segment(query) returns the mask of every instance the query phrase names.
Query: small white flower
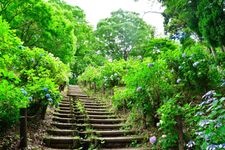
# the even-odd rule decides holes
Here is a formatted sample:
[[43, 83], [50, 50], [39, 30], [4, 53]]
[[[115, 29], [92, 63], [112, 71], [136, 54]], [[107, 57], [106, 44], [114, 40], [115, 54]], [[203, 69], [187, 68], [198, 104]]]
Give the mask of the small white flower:
[[142, 86], [141, 88], [140, 86], [136, 88], [136, 91], [139, 92], [142, 90]]
[[156, 123], [156, 126], [159, 127], [160, 126], [160, 122]]
[[186, 57], [186, 53], [183, 53], [182, 56], [184, 59]]
[[182, 81], [179, 77], [179, 79], [177, 79], [176, 83], [178, 84]]
[[193, 63], [192, 67], [193, 65], [193, 67], [197, 67], [199, 64], [198, 60], [197, 62]]

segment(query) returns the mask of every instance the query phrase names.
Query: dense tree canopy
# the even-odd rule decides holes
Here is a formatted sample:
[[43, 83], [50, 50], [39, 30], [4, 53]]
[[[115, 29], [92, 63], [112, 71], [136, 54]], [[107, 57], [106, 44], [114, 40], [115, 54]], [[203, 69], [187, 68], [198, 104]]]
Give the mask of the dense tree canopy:
[[172, 0], [160, 0], [162, 3], [166, 8], [164, 12], [165, 20], [166, 31], [170, 32], [173, 36], [177, 34], [179, 38], [179, 33], [185, 33], [186, 35], [190, 35], [197, 34], [200, 39], [201, 40], [205, 40], [208, 44], [214, 48], [217, 47], [221, 47], [224, 52], [224, 46], [225, 44], [223, 39], [225, 38], [225, 13], [224, 8], [225, 10], [225, 5], [223, 0], [213, 0], [215, 1], [207, 0], [196, 1], [184, 0], [180, 0], [176, 1]]
[[82, 14], [82, 11], [76, 7], [68, 6], [64, 3], [59, 1], [27, 0], [29, 1], [11, 0], [3, 0], [1, 2], [0, 15], [10, 24], [11, 28], [16, 30], [17, 35], [23, 42], [25, 46], [31, 47], [40, 47], [54, 54], [54, 56], [59, 57], [62, 61], [66, 63], [70, 63], [73, 59], [73, 55], [75, 54], [76, 46], [76, 38], [74, 32], [74, 27], [77, 21], [73, 15], [72, 11], [67, 8], [73, 9], [80, 13]]
[[120, 59], [122, 58], [126, 60], [129, 56], [132, 50], [132, 55], [134, 56], [138, 55], [134, 52], [142, 49], [142, 45], [144, 41], [148, 40], [151, 38], [153, 38], [154, 32], [153, 28], [150, 26], [139, 17], [137, 13], [120, 10], [117, 10], [119, 11], [112, 12], [111, 17], [102, 20], [98, 23], [96, 33], [97, 38], [99, 43], [99, 47], [98, 48], [101, 52], [104, 55], [112, 59]]

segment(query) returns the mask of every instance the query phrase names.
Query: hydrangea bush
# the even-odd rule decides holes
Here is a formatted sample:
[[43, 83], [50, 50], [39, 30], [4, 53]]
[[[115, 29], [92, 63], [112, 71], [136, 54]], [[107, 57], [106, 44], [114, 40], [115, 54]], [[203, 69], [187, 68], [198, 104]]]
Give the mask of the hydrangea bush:
[[218, 94], [213, 90], [208, 92], [202, 97], [202, 102], [200, 103], [198, 107], [198, 111], [195, 116], [195, 118], [197, 121], [196, 132], [195, 130], [196, 138], [196, 142], [201, 148], [202, 149], [212, 150], [223, 149], [225, 148], [225, 98]]

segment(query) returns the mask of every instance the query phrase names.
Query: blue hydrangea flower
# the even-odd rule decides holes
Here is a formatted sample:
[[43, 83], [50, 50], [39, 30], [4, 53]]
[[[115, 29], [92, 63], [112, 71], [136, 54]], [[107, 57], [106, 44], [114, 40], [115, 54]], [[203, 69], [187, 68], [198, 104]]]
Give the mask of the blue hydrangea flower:
[[193, 140], [191, 140], [185, 145], [189, 148], [193, 148], [196, 144]]
[[53, 99], [52, 98], [48, 98], [48, 101], [52, 103], [53, 101]]
[[225, 143], [223, 144], [219, 144], [219, 146], [217, 147], [221, 148], [225, 148]]
[[31, 97], [29, 97], [28, 100], [31, 101], [34, 99]]
[[48, 88], [45, 87], [44, 89], [43, 87], [43, 91], [48, 92]]
[[207, 146], [206, 150], [215, 150], [219, 147], [217, 145], [212, 144], [208, 146]]
[[21, 88], [21, 92], [26, 96], [28, 94], [26, 90], [23, 88]]
[[45, 96], [47, 99], [51, 97], [50, 94], [46, 94]]
[[202, 138], [204, 137], [204, 133], [200, 131], [201, 132], [195, 132], [196, 135]]
[[196, 113], [195, 116], [200, 116], [204, 114], [204, 112], [200, 111]]
[[149, 63], [147, 66], [150, 68], [154, 66], [154, 64], [153, 63]]
[[211, 124], [209, 123], [213, 121], [210, 120], [202, 120], [199, 122], [199, 126], [203, 127], [209, 124]]
[[223, 124], [220, 122], [218, 123], [213, 127], [217, 128], [220, 128]]
[[225, 82], [224, 82], [219, 86], [224, 87], [225, 87]]
[[153, 136], [149, 138], [149, 142], [152, 144], [155, 144], [157, 140], [156, 136]]
[[208, 91], [204, 96], [203, 94], [202, 99], [207, 99], [211, 98], [216, 94], [215, 90], [212, 90]]

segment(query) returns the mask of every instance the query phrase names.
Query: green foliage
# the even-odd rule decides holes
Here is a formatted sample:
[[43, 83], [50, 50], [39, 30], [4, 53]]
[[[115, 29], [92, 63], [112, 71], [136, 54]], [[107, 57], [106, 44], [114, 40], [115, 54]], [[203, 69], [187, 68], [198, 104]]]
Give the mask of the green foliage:
[[28, 107], [29, 116], [30, 115], [41, 111], [49, 104], [57, 105], [61, 97], [59, 90], [59, 87], [67, 82], [68, 82], [69, 72], [69, 67], [63, 63], [57, 58], [53, 57], [53, 55], [40, 48], [35, 48], [31, 49], [23, 46], [21, 40], [15, 36], [15, 32], [11, 30], [7, 22], [3, 21], [0, 16], [0, 42], [1, 40], [0, 49], [0, 91], [0, 110], [0, 118], [1, 130], [2, 126], [9, 127], [18, 121], [19, 114], [19, 109], [22, 107]]
[[112, 88], [116, 86], [120, 86], [124, 84], [124, 79], [123, 81], [122, 77], [127, 74], [128, 71], [137, 66], [140, 60], [130, 59], [127, 61], [123, 60], [116, 60], [112, 62], [104, 62], [106, 63], [102, 66], [98, 66], [96, 67], [92, 66], [88, 66], [82, 75], [78, 77], [78, 81], [80, 82], [84, 82], [84, 81], [88, 82], [93, 83], [93, 82], [97, 84], [97, 88], [105, 87], [108, 88]]
[[204, 49], [204, 47], [198, 45], [194, 45], [196, 46], [192, 46], [190, 49], [186, 49], [182, 54], [180, 51], [169, 51], [163, 56], [166, 60], [168, 64], [176, 79], [176, 83], [182, 88], [191, 93], [197, 92], [198, 93], [202, 93], [216, 86], [218, 86], [219, 81], [221, 78], [221, 76], [216, 66], [212, 56], [208, 55]]
[[[199, 38], [205, 40], [210, 46], [215, 47], [221, 47], [225, 45], [224, 40], [223, 40], [225, 35], [224, 28], [225, 24], [224, 17], [225, 16], [224, 11], [224, 2], [221, 0], [217, 0], [213, 1], [207, 0], [196, 1], [182, 0], [177, 1], [169, 0], [160, 0], [165, 7], [166, 5], [166, 8], [163, 15], [164, 15], [165, 19], [165, 29], [171, 33], [172, 33], [173, 37], [179, 39], [188, 37], [190, 41], [190, 35], [192, 35], [197, 34]], [[185, 33], [184, 36], [180, 37], [180, 33]], [[224, 48], [222, 48], [223, 50], [224, 52]]]
[[[196, 107], [191, 104], [185, 103], [185, 97], [180, 94], [176, 94], [174, 97], [169, 99], [163, 103], [157, 111], [158, 117], [159, 115], [160, 120], [157, 124], [159, 133], [159, 142], [157, 143], [160, 148], [165, 149], [172, 149], [170, 148], [176, 149], [178, 146], [179, 138], [179, 130], [183, 130], [180, 132], [184, 132], [185, 137], [182, 138], [189, 137], [194, 134], [193, 129], [194, 125], [195, 127], [196, 119], [194, 118], [193, 117], [197, 109]], [[178, 124], [179, 121], [182, 124]], [[185, 130], [187, 131], [182, 131]]]
[[133, 56], [138, 56], [135, 52], [142, 48], [142, 43], [147, 40], [148, 40], [153, 37], [153, 32], [154, 34], [153, 28], [145, 23], [136, 13], [121, 10], [117, 10], [119, 11], [112, 12], [111, 17], [105, 19], [99, 22], [97, 26], [96, 34], [98, 41], [98, 48], [104, 56], [106, 56], [114, 60], [115, 59], [120, 59], [122, 58], [126, 60], [128, 59], [129, 55], [131, 55], [131, 50]]
[[155, 60], [157, 60], [161, 54], [165, 53], [170, 50], [170, 51], [174, 51], [178, 49], [179, 45], [174, 42], [168, 39], [155, 38], [145, 43], [144, 44], [143, 48], [144, 49], [140, 50], [140, 54], [138, 55], [141, 55], [143, 57], [150, 57], [154, 59]]
[[26, 107], [28, 103], [28, 98], [25, 93], [24, 95], [21, 91], [20, 88], [16, 87], [5, 79], [1, 79], [0, 86], [0, 131], [1, 131], [6, 127], [8, 127], [15, 123], [17, 120], [18, 122], [19, 114], [19, 108], [24, 107]]
[[198, 122], [194, 127], [195, 127], [195, 132], [196, 136], [195, 137], [197, 144], [201, 149], [205, 149], [213, 145], [218, 148], [220, 144], [225, 144], [225, 128], [224, 124], [225, 122], [224, 113], [225, 115], [224, 106], [225, 98], [220, 95], [215, 93], [215, 91], [209, 91], [203, 96], [203, 100], [198, 106], [198, 110], [193, 119], [194, 120]]
[[147, 60], [143, 62], [141, 62], [134, 68], [130, 70], [129, 71], [124, 77], [124, 81], [126, 86], [124, 90], [117, 90], [116, 89], [113, 104], [114, 102], [117, 107], [119, 103], [125, 105], [122, 107], [128, 108], [137, 109], [139, 113], [143, 116], [144, 119], [149, 119], [150, 122], [147, 123], [156, 124], [156, 121], [154, 115], [156, 111], [166, 97], [170, 95], [172, 92], [173, 87], [171, 85], [172, 77], [170, 72], [167, 68], [166, 64], [163, 60], [159, 60], [153, 63], [151, 61]]
[[164, 135], [165, 136], [161, 137], [158, 144], [160, 144], [160, 147], [163, 149], [168, 149], [172, 147], [176, 146], [178, 139], [178, 135], [176, 129], [176, 123], [177, 123], [175, 119], [178, 115], [181, 115], [181, 109], [177, 104], [177, 100], [175, 97], [174, 99], [170, 99], [161, 106], [157, 111], [159, 115], [160, 119], [159, 125], [159, 129], [162, 130], [162, 135]]
[[80, 9], [67, 5], [63, 2], [38, 0], [34, 0], [22, 1], [16, 0], [12, 2], [11, 0], [6, 0], [3, 2], [1, 2], [0, 14], [10, 25], [12, 29], [15, 29], [17, 36], [22, 40], [24, 45], [30, 48], [37, 47], [43, 48], [49, 52], [51, 52], [54, 56], [59, 57], [62, 62], [67, 63], [72, 63], [76, 49], [76, 39], [75, 34], [78, 34], [78, 32], [75, 33], [75, 26], [78, 22], [78, 17], [74, 17], [74, 9], [77, 13], [80, 17], [84, 17], [78, 13], [82, 13]]

